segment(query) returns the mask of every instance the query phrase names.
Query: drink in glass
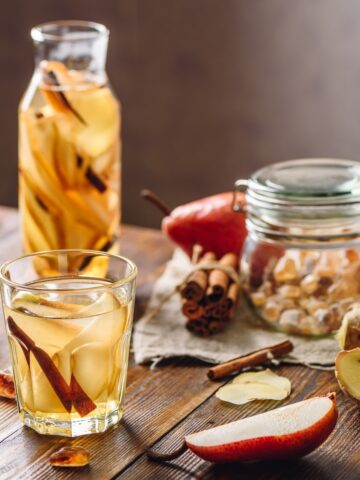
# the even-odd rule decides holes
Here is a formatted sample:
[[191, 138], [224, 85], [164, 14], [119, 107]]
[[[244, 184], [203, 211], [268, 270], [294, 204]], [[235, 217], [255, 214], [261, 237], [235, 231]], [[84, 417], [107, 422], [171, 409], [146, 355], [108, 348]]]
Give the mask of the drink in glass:
[[[61, 250], [28, 255], [4, 264], [1, 269], [3, 307], [11, 354], [20, 416], [24, 424], [41, 433], [73, 436], [104, 431], [121, 419], [125, 389], [135, 290], [136, 267], [132, 262], [122, 257], [100, 252], [73, 250]], [[84, 275], [83, 264], [102, 266], [102, 271], [90, 268]]]
[[23, 244], [26, 252], [31, 252], [65, 248], [78, 248], [102, 250], [116, 253], [118, 249], [118, 228], [120, 221], [120, 106], [111, 89], [104, 69], [109, 31], [104, 26], [90, 22], [63, 21], [38, 26], [31, 31], [36, 50], [36, 66], [34, 74], [19, 106], [19, 199]]

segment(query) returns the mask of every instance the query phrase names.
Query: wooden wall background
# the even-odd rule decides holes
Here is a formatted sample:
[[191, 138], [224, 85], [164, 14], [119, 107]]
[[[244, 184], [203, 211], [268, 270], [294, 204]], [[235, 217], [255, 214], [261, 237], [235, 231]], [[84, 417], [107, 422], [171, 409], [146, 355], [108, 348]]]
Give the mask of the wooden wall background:
[[0, 41], [0, 204], [13, 205], [17, 203], [16, 114], [17, 103], [32, 73], [32, 47], [28, 32], [32, 25], [49, 20], [71, 18], [89, 19], [105, 23], [111, 30], [108, 71], [115, 89], [123, 103], [124, 123], [124, 166], [123, 189], [124, 221], [132, 223], [155, 226], [159, 225], [159, 215], [139, 199], [138, 192], [143, 187], [153, 188], [171, 205], [230, 188], [236, 178], [247, 175], [261, 165], [290, 158], [309, 156], [329, 156], [359, 159], [360, 146], [360, 2], [355, 0], [48, 0], [12, 0], [2, 2]]

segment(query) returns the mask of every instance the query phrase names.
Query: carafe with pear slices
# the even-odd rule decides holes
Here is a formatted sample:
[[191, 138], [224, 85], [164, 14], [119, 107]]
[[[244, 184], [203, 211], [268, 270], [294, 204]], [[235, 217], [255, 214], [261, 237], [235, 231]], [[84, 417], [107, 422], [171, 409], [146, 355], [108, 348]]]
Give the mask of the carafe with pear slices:
[[26, 253], [63, 248], [80, 248], [106, 251], [116, 253], [118, 249], [118, 234], [120, 219], [120, 185], [121, 175], [120, 106], [111, 89], [104, 68], [105, 64], [109, 31], [103, 26], [97, 23], [74, 21], [64, 21], [40, 25], [31, 30], [36, 52], [36, 65], [33, 77], [19, 107], [19, 198], [23, 244]]
[[[0, 268], [0, 275], [5, 324], [8, 335], [20, 418], [24, 424], [43, 434], [74, 436], [102, 432], [120, 421], [123, 409], [135, 292], [136, 267], [130, 260], [108, 253], [79, 250], [61, 250], [27, 255], [9, 262]], [[72, 267], [83, 262], [105, 263], [107, 274], [94, 278], [90, 269], [87, 275]], [[42, 269], [39, 275], [38, 263], [52, 265], [53, 270]]]

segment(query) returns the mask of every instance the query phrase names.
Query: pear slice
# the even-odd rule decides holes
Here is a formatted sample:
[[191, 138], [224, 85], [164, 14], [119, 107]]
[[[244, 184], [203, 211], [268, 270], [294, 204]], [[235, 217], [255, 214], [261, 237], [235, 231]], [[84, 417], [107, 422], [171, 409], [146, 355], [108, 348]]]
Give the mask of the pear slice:
[[93, 159], [91, 163], [91, 167], [95, 174], [99, 175], [106, 171], [111, 165], [113, 162], [117, 160], [116, 151], [116, 146], [115, 144], [111, 146], [110, 147], [110, 148]]
[[[292, 458], [303, 456], [311, 452], [321, 445], [329, 436], [336, 424], [338, 415], [335, 402], [335, 394], [324, 397], [315, 397], [263, 413], [186, 436], [185, 440], [186, 446], [202, 459], [214, 462], [232, 462], [283, 459], [287, 461]], [[175, 458], [175, 454], [171, 457], [169, 453], [167, 458]], [[179, 453], [185, 452], [183, 448]]]
[[41, 66], [43, 77], [43, 81], [41, 86], [41, 90], [47, 103], [53, 108], [55, 112], [61, 112], [69, 115], [69, 120], [71, 115], [84, 125], [85, 122], [81, 115], [73, 108], [67, 97], [66, 89], [76, 86], [80, 79], [77, 80], [76, 75], [72, 74], [61, 62], [49, 61], [50, 62], [42, 61]]
[[108, 345], [94, 341], [80, 346], [73, 351], [71, 355], [72, 372], [78, 382], [86, 392], [88, 396], [94, 400], [107, 402], [107, 387], [113, 366]]
[[[29, 213], [33, 218], [34, 222], [37, 224], [48, 241], [51, 248], [55, 249], [59, 247], [59, 241], [56, 224], [53, 215], [51, 215], [46, 206], [39, 197], [36, 196], [27, 183], [24, 176], [20, 175], [19, 183], [20, 187], [20, 195], [24, 195], [24, 200], [28, 207]], [[24, 218], [25, 225], [28, 218]]]
[[94, 158], [109, 150], [116, 140], [119, 134], [119, 105], [108, 87], [79, 90], [68, 90], [67, 97], [70, 103], [73, 107], [81, 116], [84, 119], [85, 125], [77, 121], [76, 128], [76, 135], [78, 147], [89, 155]]
[[54, 153], [57, 169], [62, 179], [65, 186], [69, 188], [73, 188], [77, 185], [78, 155], [72, 140], [72, 130], [71, 126], [64, 115], [59, 114], [56, 116], [55, 129], [56, 134], [55, 138]]
[[21, 292], [13, 298], [13, 306], [18, 309], [26, 310], [31, 312], [35, 315], [58, 318], [67, 318], [83, 310], [83, 306], [78, 304], [61, 302], [61, 301], [50, 300], [30, 293]]
[[353, 349], [339, 352], [336, 358], [335, 367], [335, 372], [339, 385], [343, 391], [356, 400], [360, 400], [360, 347]]
[[355, 348], [360, 347], [360, 304], [358, 303], [352, 306], [350, 310], [346, 313], [344, 317], [340, 328], [337, 334], [338, 341], [341, 349], [346, 350], [350, 350]]
[[219, 389], [216, 394], [216, 397], [223, 401], [239, 405], [244, 404], [254, 400], [260, 400], [264, 399], [271, 400], [282, 400], [288, 397], [291, 391], [291, 383], [287, 378], [279, 376], [267, 368], [265, 371], [250, 372], [246, 372], [239, 375], [229, 384]]
[[[43, 62], [41, 66], [44, 73], [44, 84], [42, 88], [42, 92], [47, 102], [51, 105], [55, 112], [60, 112], [68, 115], [69, 120], [75, 120], [78, 146], [92, 157], [96, 157], [109, 149], [117, 136], [120, 128], [119, 121], [119, 105], [108, 87], [99, 86], [92, 84], [85, 85], [84, 79], [75, 72], [69, 71], [64, 64], [57, 62]], [[84, 88], [78, 88], [80, 84]], [[62, 87], [66, 86], [66, 90]]]
[[34, 220], [25, 201], [22, 201], [21, 204], [22, 208], [23, 236], [27, 238], [27, 239], [31, 239], [31, 243], [35, 249], [35, 251], [41, 251], [50, 250], [51, 246], [49, 242], [45, 236], [42, 230], [37, 224]]
[[28, 110], [27, 112], [23, 112], [23, 116], [27, 129], [28, 136], [31, 147], [35, 155], [49, 174], [56, 178], [56, 175], [54, 169], [54, 158], [55, 132], [53, 117], [45, 117], [37, 118], [32, 110]]
[[291, 390], [291, 383], [289, 379], [285, 377], [277, 375], [271, 369], [266, 369], [261, 371], [253, 371], [245, 372], [235, 377], [232, 382], [234, 384], [240, 384], [255, 383], [270, 384], [276, 388], [285, 390], [289, 395]]
[[63, 239], [65, 248], [73, 248], [75, 244], [79, 249], [92, 249], [98, 235], [97, 234], [92, 227], [90, 227], [68, 215], [66, 211], [61, 219], [63, 228], [64, 235]]

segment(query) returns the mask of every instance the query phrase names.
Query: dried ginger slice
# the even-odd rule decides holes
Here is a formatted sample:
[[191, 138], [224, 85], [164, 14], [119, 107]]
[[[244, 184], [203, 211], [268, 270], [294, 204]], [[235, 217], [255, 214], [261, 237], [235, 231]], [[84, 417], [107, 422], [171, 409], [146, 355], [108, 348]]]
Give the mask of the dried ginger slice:
[[279, 376], [267, 368], [266, 370], [257, 372], [246, 372], [239, 375], [233, 380], [233, 382], [219, 389], [216, 394], [216, 397], [223, 401], [238, 405], [242, 405], [254, 400], [282, 400], [288, 397], [291, 391], [291, 384], [288, 378]]

